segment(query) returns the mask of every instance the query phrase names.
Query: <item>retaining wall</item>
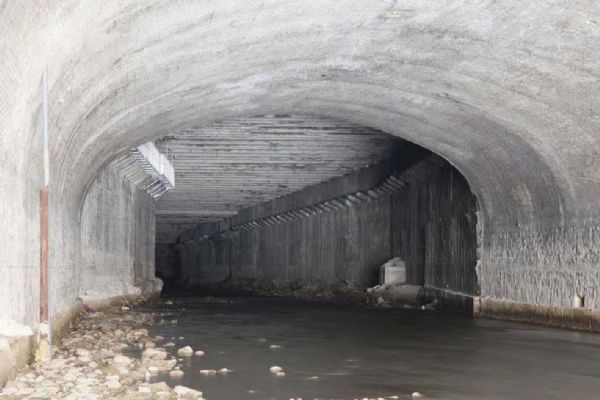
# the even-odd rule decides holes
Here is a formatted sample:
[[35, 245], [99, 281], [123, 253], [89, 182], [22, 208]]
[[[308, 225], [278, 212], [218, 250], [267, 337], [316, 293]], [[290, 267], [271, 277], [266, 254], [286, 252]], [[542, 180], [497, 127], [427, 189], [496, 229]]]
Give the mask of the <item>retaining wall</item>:
[[477, 255], [476, 222], [476, 200], [463, 177], [447, 162], [436, 156], [425, 156], [421, 154], [399, 166], [390, 163], [373, 166], [243, 211], [237, 216], [219, 223], [204, 224], [180, 236], [180, 280], [190, 286], [202, 283], [244, 279], [275, 282], [279, 285], [301, 282], [331, 284], [346, 281], [362, 289], [377, 284], [379, 266], [391, 258], [398, 256], [406, 260], [408, 282], [469, 295], [478, 294], [475, 270]]
[[88, 190], [81, 213], [81, 273], [80, 294], [85, 297], [105, 297], [132, 294], [136, 291], [134, 285], [152, 292], [154, 277], [154, 241], [155, 235], [154, 200], [145, 192], [132, 185], [115, 165], [111, 164], [98, 175]]

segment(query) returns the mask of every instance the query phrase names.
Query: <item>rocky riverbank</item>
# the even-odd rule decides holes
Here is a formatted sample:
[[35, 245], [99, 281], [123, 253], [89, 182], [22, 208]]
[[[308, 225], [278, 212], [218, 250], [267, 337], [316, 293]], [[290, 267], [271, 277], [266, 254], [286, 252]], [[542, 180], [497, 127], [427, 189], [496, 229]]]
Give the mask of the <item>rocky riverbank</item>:
[[130, 311], [128, 307], [118, 307], [99, 312], [87, 308], [84, 314], [77, 320], [76, 325], [70, 335], [62, 341], [60, 348], [54, 348], [52, 361], [42, 361], [19, 373], [15, 379], [7, 383], [0, 394], [0, 400], [25, 399], [84, 399], [88, 400], [103, 399], [143, 400], [148, 399], [203, 399], [201, 392], [182, 386], [170, 387], [159, 378], [167, 375], [174, 377], [183, 375], [180, 366], [180, 358], [165, 349], [172, 344], [160, 337], [150, 337], [146, 326], [173, 322], [162, 320], [158, 314], [144, 314]]

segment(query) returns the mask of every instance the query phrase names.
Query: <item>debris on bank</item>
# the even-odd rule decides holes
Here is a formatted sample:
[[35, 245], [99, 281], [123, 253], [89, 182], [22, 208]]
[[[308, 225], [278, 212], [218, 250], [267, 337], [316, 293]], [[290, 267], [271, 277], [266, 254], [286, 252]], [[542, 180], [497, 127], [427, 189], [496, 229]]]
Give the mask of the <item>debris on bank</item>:
[[179, 399], [202, 400], [202, 392], [182, 386], [171, 387], [159, 380], [161, 376], [178, 376], [182, 374], [177, 359], [169, 355], [165, 349], [157, 347], [156, 338], [151, 338], [144, 326], [157, 323], [155, 315], [121, 311], [120, 306], [103, 312], [96, 312], [88, 309], [77, 322], [75, 328], [68, 337], [63, 340], [60, 349], [54, 350], [52, 361], [42, 361], [19, 373], [16, 378], [8, 382], [0, 393], [0, 400], [27, 399], [82, 399], [91, 400], [110, 399], [133, 400], [160, 399]]
[[[421, 286], [407, 283], [407, 276], [405, 262], [399, 257], [394, 257], [379, 267], [379, 285], [366, 289], [354, 282], [346, 280], [335, 282], [315, 282], [299, 280], [292, 281], [280, 280], [263, 280], [248, 278], [227, 279], [221, 282], [206, 284], [197, 287], [198, 292], [220, 295], [248, 294], [266, 296], [275, 296], [296, 298], [309, 301], [323, 301], [328, 303], [359, 304], [366, 304], [383, 307], [435, 309], [439, 306], [435, 291]], [[202, 302], [214, 302], [215, 296], [209, 295]]]
[[427, 293], [426, 289], [422, 286], [399, 283], [390, 283], [386, 284], [380, 285], [367, 289], [367, 303], [381, 307], [406, 307], [411, 308], [434, 309], [437, 307], [437, 300]]

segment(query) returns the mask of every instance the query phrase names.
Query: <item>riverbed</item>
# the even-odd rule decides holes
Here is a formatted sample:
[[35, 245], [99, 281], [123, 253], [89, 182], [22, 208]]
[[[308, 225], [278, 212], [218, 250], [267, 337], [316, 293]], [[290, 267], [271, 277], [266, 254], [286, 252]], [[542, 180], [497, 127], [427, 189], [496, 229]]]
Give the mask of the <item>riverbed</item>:
[[[171, 303], [140, 307], [139, 311], [161, 313], [164, 319], [173, 323], [149, 327], [150, 336], [158, 335], [174, 342], [176, 347], [191, 346], [194, 351], [203, 351], [204, 355], [183, 358], [181, 368], [185, 375], [179, 378], [157, 377], [171, 385], [182, 385], [202, 391], [208, 400], [257, 399], [331, 399], [394, 398], [405, 399], [420, 395], [428, 399], [480, 400], [485, 399], [598, 399], [600, 391], [600, 336], [596, 335], [498, 321], [480, 320], [428, 311], [400, 310], [318, 304], [278, 298], [180, 298]], [[274, 366], [280, 367], [285, 375], [278, 376], [269, 370]], [[224, 368], [228, 370], [224, 373], [210, 374]]]

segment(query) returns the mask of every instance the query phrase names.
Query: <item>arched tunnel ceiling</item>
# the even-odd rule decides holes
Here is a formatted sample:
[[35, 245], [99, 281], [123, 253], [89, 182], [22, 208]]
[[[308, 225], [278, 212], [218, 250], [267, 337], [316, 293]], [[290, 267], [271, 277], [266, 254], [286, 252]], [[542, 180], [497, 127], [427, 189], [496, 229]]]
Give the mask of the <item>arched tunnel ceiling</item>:
[[157, 146], [169, 156], [175, 168], [176, 188], [161, 198], [156, 205], [158, 242], [173, 242], [182, 231], [198, 223], [218, 220], [233, 215], [239, 210], [301, 189], [397, 155], [405, 142], [388, 134], [372, 129], [319, 117], [286, 115], [268, 115], [249, 118], [240, 118], [186, 129], [157, 141]]
[[[378, 129], [427, 147], [449, 160], [465, 175], [479, 198], [488, 228], [510, 229], [531, 224], [560, 224], [579, 219], [597, 219], [600, 194], [600, 152], [598, 128], [600, 121], [600, 4], [594, 0], [538, 2], [480, 0], [476, 1], [365, 1], [361, 0], [251, 1], [107, 1], [56, 0], [40, 3], [9, 1], [0, 2], [0, 92], [7, 100], [0, 107], [1, 146], [26, 150], [39, 138], [40, 75], [48, 63], [50, 77], [53, 187], [58, 196], [54, 204], [76, 214], [89, 181], [117, 154], [134, 145], [184, 129], [219, 120], [269, 113], [289, 113], [324, 116]], [[29, 178], [35, 158], [25, 151], [2, 155], [5, 163]]]

